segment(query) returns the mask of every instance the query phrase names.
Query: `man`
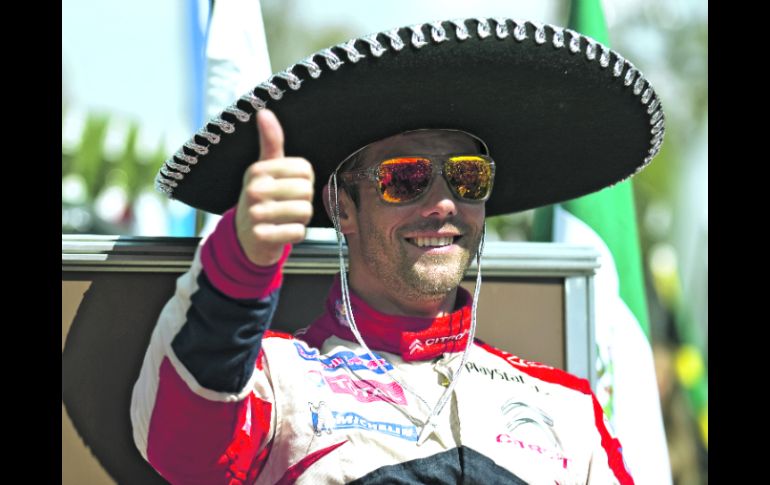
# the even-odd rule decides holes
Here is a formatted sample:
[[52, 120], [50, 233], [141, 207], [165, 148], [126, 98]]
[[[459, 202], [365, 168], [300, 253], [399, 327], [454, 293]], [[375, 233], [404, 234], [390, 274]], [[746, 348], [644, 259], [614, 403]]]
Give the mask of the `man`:
[[[200, 132], [164, 166], [158, 180], [161, 189], [199, 208], [226, 213], [212, 235], [203, 243], [189, 272], [179, 280], [177, 292], [159, 317], [132, 400], [133, 433], [140, 452], [167, 480], [179, 483], [632, 483], [616, 441], [609, 433], [588, 382], [547, 366], [522, 360], [474, 340], [477, 298], [458, 286], [472, 258], [482, 256], [485, 215], [516, 210], [592, 191], [630, 175], [657, 152], [661, 137], [648, 131], [658, 107], [642, 77], [625, 60], [577, 34], [535, 24], [483, 19], [416, 26], [351, 41], [306, 60], [264, 83]], [[348, 247], [349, 275], [343, 268], [330, 291], [325, 313], [296, 337], [268, 331], [281, 283], [281, 267], [311, 221], [321, 221], [326, 212]], [[572, 69], [589, 81], [587, 87], [570, 86]], [[591, 119], [572, 124], [571, 114], [595, 110]], [[253, 130], [245, 102], [253, 106], [259, 129]], [[499, 376], [511, 384], [501, 388], [482, 374]], [[367, 83], [376, 97], [352, 89]], [[333, 70], [318, 78], [321, 59]], [[357, 66], [340, 68], [340, 54]], [[271, 113], [261, 95], [272, 99]], [[624, 165], [613, 158], [635, 158]]]

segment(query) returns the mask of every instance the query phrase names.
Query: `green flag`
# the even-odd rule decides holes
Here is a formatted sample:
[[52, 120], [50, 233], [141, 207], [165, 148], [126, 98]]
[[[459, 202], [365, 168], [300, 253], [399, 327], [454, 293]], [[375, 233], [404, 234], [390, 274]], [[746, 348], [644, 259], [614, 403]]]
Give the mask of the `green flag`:
[[[597, 376], [596, 394], [623, 447], [624, 459], [636, 483], [671, 484], [671, 474], [649, 338], [649, 327], [642, 264], [634, 203], [632, 182], [628, 180], [596, 193], [535, 211], [534, 238], [541, 241], [554, 241], [594, 246], [600, 253], [601, 266], [595, 278], [595, 332], [597, 348]], [[573, 0], [568, 27], [609, 47], [609, 36], [599, 0]]]

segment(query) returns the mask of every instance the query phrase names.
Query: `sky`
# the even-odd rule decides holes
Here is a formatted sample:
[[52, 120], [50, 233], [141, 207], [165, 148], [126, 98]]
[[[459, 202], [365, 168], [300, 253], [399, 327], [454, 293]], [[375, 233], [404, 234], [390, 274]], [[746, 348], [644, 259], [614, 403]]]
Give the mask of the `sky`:
[[[62, 0], [62, 70], [63, 96], [67, 104], [63, 141], [65, 148], [75, 143], [81, 130], [85, 112], [105, 112], [115, 115], [108, 146], [116, 150], [121, 145], [122, 135], [130, 120], [140, 121], [140, 148], [148, 152], [154, 151], [162, 139], [170, 149], [183, 144], [198, 127], [192, 126], [189, 100], [191, 93], [186, 84], [189, 74], [186, 49], [190, 33], [186, 30], [188, 0], [109, 2], [94, 0]], [[522, 0], [479, 0], [472, 2], [453, 0], [390, 0], [386, 2], [366, 2], [359, 0], [314, 1], [300, 0], [296, 9], [305, 24], [351, 22], [362, 35], [399, 26], [439, 19], [504, 16], [558, 24], [557, 3], [553, 0], [535, 2]]]
[[[190, 36], [187, 12], [192, 0], [133, 0], [129, 2], [90, 0], [62, 0], [62, 69], [63, 97], [68, 104], [64, 130], [64, 147], [78, 139], [85, 112], [107, 112], [115, 115], [115, 128], [108, 144], [117, 148], [128, 121], [137, 120], [143, 128], [140, 133], [140, 146], [151, 152], [165, 139], [169, 148], [181, 145], [198, 126], [192, 126], [190, 101], [188, 49]], [[567, 20], [560, 17], [564, 0], [419, 0], [389, 0], [385, 2], [354, 0], [296, 0], [296, 11], [305, 25], [350, 22], [361, 35], [405, 25], [439, 19], [504, 16], [563, 25]], [[604, 0], [603, 6], [609, 27], [633, 4], [638, 4], [641, 0]], [[207, 11], [208, 0], [198, 0], [202, 17]], [[678, 15], [668, 15], [662, 21], [673, 22]], [[684, 5], [698, 0], [680, 0], [674, 4]], [[687, 10], [683, 7], [669, 11]], [[274, 70], [285, 66], [273, 66]]]

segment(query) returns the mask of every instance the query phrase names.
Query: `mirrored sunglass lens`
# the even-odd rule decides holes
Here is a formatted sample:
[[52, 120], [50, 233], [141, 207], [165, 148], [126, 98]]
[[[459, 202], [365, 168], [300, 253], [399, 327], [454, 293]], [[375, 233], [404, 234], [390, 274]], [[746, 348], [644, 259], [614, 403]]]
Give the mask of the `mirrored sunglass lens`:
[[432, 167], [430, 160], [424, 158], [402, 157], [385, 161], [380, 164], [378, 172], [378, 187], [384, 201], [396, 203], [408, 201], [419, 196], [430, 183]]
[[475, 156], [462, 156], [450, 158], [447, 162], [445, 168], [445, 174], [450, 185], [456, 192], [459, 197], [470, 200], [481, 200], [488, 196], [491, 189], [492, 181], [492, 167], [490, 162], [483, 158]]

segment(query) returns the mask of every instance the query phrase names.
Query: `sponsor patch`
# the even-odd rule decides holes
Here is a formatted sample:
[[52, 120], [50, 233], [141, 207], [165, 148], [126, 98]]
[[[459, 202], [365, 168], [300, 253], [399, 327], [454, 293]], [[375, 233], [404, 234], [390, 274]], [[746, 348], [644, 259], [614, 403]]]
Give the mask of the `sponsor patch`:
[[364, 403], [368, 403], [376, 401], [383, 401], [406, 406], [407, 402], [402, 388], [397, 382], [387, 383], [382, 383], [377, 381], [365, 379], [354, 379], [347, 375], [340, 375], [338, 376], [323, 376], [323, 378], [333, 392], [343, 394], [348, 394], [354, 397], [358, 401]]
[[343, 351], [337, 352], [328, 356], [321, 356], [316, 349], [308, 349], [296, 342], [294, 344], [297, 350], [299, 356], [305, 360], [314, 361], [319, 361], [322, 365], [324, 370], [332, 372], [337, 370], [342, 367], [348, 368], [352, 371], [365, 370], [369, 370], [377, 374], [385, 374], [383, 367], [388, 370], [392, 370], [393, 366], [385, 359], [374, 353], [376, 360], [372, 360], [371, 356], [365, 353], [358, 355], [351, 351]]
[[314, 430], [318, 436], [323, 432], [330, 433], [332, 429], [360, 429], [379, 433], [410, 441], [416, 442], [418, 438], [417, 428], [412, 425], [403, 425], [381, 421], [376, 421], [370, 420], [354, 412], [342, 412], [330, 411], [323, 401], [316, 406], [309, 402], [311, 411]]
[[487, 377], [491, 380], [499, 380], [510, 381], [524, 384], [524, 379], [522, 375], [508, 374], [508, 372], [493, 368], [489, 368], [475, 364], [474, 362], [466, 362], [465, 367], [467, 371], [481, 374]]
[[[492, 381], [501, 382], [509, 382], [523, 384], [527, 384], [537, 392], [544, 392], [536, 385], [527, 383], [523, 375], [508, 372], [508, 370], [502, 370], [495, 368], [488, 368], [469, 361], [465, 365], [465, 370], [471, 373], [481, 374]], [[545, 392], [546, 396], [551, 393]]]
[[535, 444], [531, 444], [515, 438], [508, 434], [504, 433], [497, 435], [496, 442], [532, 452], [540, 455], [544, 457], [558, 462], [563, 469], [568, 469], [571, 459], [567, 457], [559, 450], [555, 450]]
[[308, 402], [311, 414], [312, 423], [316, 436], [320, 436], [324, 432], [330, 435], [334, 426], [334, 421], [332, 413], [327, 405], [324, 401], [320, 401], [317, 405], [310, 402]]
[[459, 343], [468, 335], [468, 330], [465, 330], [458, 334], [442, 336], [430, 337], [421, 339], [416, 337], [407, 347], [409, 351], [409, 355], [420, 354], [430, 350], [430, 347], [441, 344], [442, 348], [448, 344], [455, 343]]
[[409, 353], [410, 355], [416, 352], [420, 352], [424, 350], [424, 347], [420, 339], [415, 339], [409, 346]]

